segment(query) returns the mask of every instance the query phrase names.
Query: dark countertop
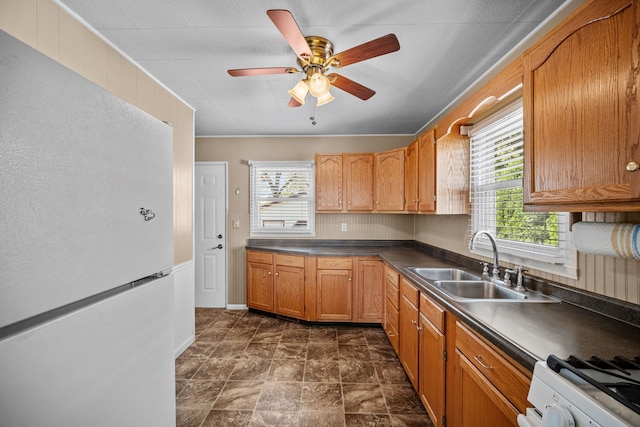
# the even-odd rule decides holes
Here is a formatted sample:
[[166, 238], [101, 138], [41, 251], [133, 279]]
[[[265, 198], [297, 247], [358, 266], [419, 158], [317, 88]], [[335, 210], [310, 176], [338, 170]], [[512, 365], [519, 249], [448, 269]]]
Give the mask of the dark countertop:
[[[450, 298], [426, 280], [412, 272], [408, 267], [454, 267], [480, 274], [479, 264], [476, 260], [411, 241], [378, 241], [250, 240], [246, 248], [279, 252], [294, 253], [309, 256], [378, 256], [461, 320], [525, 367], [531, 371], [536, 361], [546, 359], [550, 353], [565, 359], [570, 355], [586, 358], [595, 355], [607, 359], [617, 355], [629, 357], [640, 356], [640, 306], [552, 284], [527, 277], [524, 285], [529, 289], [535, 289], [562, 300], [552, 303], [506, 301], [486, 301], [460, 302]], [[620, 314], [618, 319], [602, 313]]]

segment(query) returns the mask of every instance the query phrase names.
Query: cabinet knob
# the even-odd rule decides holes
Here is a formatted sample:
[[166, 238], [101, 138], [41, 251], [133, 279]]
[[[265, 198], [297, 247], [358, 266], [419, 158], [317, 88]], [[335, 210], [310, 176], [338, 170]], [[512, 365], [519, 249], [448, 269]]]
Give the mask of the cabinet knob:
[[640, 164], [634, 161], [630, 161], [626, 166], [626, 170], [629, 172], [634, 172], [640, 169]]

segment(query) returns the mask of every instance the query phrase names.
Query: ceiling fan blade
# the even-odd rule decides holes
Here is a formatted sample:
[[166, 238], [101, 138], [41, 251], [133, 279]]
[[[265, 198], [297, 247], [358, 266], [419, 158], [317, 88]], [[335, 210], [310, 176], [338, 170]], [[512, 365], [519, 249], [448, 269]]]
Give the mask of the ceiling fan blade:
[[267, 14], [281, 33], [298, 57], [308, 59], [312, 54], [308, 44], [291, 13], [287, 10], [275, 9], [277, 10], [267, 10]]
[[332, 73], [327, 76], [330, 80], [332, 85], [357, 97], [363, 100], [367, 100], [373, 96], [376, 92], [366, 87], [343, 76], [335, 73]]
[[291, 98], [287, 106], [287, 107], [291, 108], [300, 107], [302, 104], [293, 98]]
[[254, 68], [238, 69], [234, 69], [228, 70], [229, 75], [234, 77], [241, 76], [253, 76], [257, 75], [278, 74], [285, 74], [294, 73], [298, 71], [294, 68], [286, 67], [274, 67], [270, 68]]
[[376, 39], [375, 39], [334, 55], [332, 58], [336, 59], [340, 62], [334, 66], [336, 67], [343, 67], [348, 65], [393, 52], [398, 51], [400, 47], [397, 37], [393, 34], [389, 34]]

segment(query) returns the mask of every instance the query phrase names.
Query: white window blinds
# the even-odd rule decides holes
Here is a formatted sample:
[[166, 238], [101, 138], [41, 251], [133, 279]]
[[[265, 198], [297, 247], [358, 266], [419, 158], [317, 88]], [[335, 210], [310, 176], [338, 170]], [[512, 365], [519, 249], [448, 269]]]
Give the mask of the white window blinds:
[[266, 235], [296, 235], [313, 236], [315, 232], [314, 174], [313, 161], [283, 161], [279, 162], [267, 161], [250, 161], [250, 185], [251, 189], [250, 214], [251, 227], [250, 232], [251, 236]]
[[[568, 266], [569, 271], [564, 267], [550, 269], [557, 273], [571, 276], [575, 274], [572, 259], [568, 230], [569, 217], [567, 213], [523, 212], [523, 114], [521, 101], [515, 103], [473, 127], [471, 135], [471, 156], [470, 183], [472, 208], [471, 223], [471, 232], [482, 230], [490, 231], [497, 239], [501, 258], [526, 265], [536, 264], [537, 268], [548, 270], [539, 266], [545, 264]], [[484, 248], [488, 249], [488, 241], [484, 241]], [[483, 246], [479, 239], [479, 248]]]

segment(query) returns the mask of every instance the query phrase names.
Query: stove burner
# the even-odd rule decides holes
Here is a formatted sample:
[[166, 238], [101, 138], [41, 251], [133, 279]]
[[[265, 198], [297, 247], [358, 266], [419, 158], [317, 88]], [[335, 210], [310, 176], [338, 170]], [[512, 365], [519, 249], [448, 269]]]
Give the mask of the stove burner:
[[636, 357], [632, 360], [618, 355], [609, 361], [594, 356], [587, 360], [581, 359], [572, 355], [567, 360], [563, 360], [551, 354], [547, 359], [547, 365], [559, 374], [562, 369], [566, 369], [640, 415], [640, 357]]

